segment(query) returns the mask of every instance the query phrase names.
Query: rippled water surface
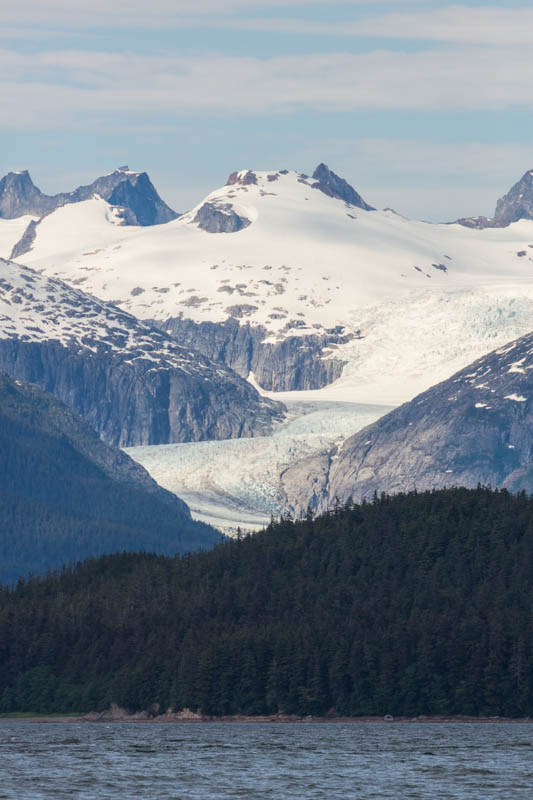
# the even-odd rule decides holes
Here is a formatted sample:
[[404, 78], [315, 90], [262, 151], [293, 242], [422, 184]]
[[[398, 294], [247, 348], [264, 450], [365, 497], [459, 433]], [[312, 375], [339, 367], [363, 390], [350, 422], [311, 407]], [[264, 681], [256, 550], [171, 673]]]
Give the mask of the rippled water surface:
[[345, 800], [349, 798], [459, 798], [481, 800], [509, 800], [533, 797], [533, 724], [332, 723], [291, 724], [287, 723], [119, 724], [0, 722], [0, 798], [36, 800], [43, 798], [122, 798], [193, 800], [221, 800], [231, 798], [282, 800]]

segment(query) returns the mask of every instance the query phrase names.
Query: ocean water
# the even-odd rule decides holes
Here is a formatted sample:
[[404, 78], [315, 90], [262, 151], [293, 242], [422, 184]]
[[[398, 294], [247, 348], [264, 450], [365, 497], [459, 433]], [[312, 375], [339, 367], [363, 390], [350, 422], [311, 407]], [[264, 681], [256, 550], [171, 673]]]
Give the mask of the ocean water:
[[319, 800], [431, 798], [454, 798], [482, 800], [510, 800], [533, 797], [533, 724], [523, 723], [468, 724], [454, 723], [212, 723], [204, 724], [36, 723], [4, 721], [0, 723], [0, 797], [15, 800], [82, 798], [89, 800], [142, 798], [146, 800], [222, 800], [240, 798], [247, 800]]

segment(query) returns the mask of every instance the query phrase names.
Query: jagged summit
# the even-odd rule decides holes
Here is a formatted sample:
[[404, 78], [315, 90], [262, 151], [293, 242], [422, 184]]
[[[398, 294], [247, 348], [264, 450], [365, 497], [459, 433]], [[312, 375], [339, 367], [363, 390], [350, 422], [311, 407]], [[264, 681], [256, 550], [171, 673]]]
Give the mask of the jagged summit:
[[521, 220], [533, 220], [533, 170], [527, 170], [518, 182], [514, 184], [508, 192], [497, 201], [495, 212], [493, 217], [478, 216], [458, 219], [457, 223], [467, 227], [479, 229], [486, 228], [502, 228]]
[[533, 219], [533, 170], [528, 170], [516, 184], [510, 189], [508, 193], [498, 200], [494, 216], [494, 224], [500, 227], [503, 227], [521, 219]]
[[320, 163], [313, 173], [312, 178], [318, 182], [313, 186], [330, 196], [338, 198], [350, 204], [368, 211], [376, 210], [364, 201], [357, 191], [345, 180], [337, 175], [324, 163]]
[[98, 194], [112, 205], [120, 206], [131, 212], [125, 216], [126, 224], [146, 226], [168, 222], [179, 216], [160, 197], [146, 172], [134, 172], [123, 166], [109, 174], [98, 178], [90, 184], [79, 187], [73, 191], [50, 196], [43, 193], [34, 184], [27, 170], [16, 172], [10, 172], [0, 180], [0, 218], [13, 219], [26, 215], [41, 217], [65, 205], [84, 201]]
[[0, 181], [0, 218], [11, 219], [26, 215], [41, 216], [57, 207], [55, 198], [44, 195], [34, 184], [27, 170], [15, 172], [8, 172]]

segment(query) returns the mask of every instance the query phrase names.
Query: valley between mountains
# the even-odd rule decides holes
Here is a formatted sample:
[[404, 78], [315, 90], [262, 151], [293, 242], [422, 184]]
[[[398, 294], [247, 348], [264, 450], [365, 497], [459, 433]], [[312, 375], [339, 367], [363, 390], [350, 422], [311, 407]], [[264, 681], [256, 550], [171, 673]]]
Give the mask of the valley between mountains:
[[482, 483], [531, 490], [533, 451], [530, 423], [533, 311], [533, 171], [528, 172], [498, 202], [493, 219], [474, 217], [440, 225], [407, 219], [392, 209], [374, 209], [350, 184], [321, 163], [311, 176], [286, 170], [237, 172], [190, 211], [178, 214], [165, 204], [147, 175], [123, 167], [89, 185], [51, 197], [39, 191], [27, 172], [10, 173], [0, 181], [0, 369], [14, 380], [35, 384], [83, 417], [108, 445], [122, 448], [160, 484], [188, 503], [194, 517], [230, 534], [261, 528], [274, 516], [325, 510], [336, 502], [370, 497], [375, 493]]

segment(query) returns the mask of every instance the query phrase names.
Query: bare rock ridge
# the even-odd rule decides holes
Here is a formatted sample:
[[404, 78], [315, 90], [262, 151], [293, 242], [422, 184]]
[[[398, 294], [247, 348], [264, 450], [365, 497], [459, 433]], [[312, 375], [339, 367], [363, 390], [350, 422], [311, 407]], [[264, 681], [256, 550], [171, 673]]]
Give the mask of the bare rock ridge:
[[480, 229], [491, 227], [505, 227], [522, 219], [533, 220], [533, 170], [528, 170], [516, 184], [502, 197], [498, 200], [493, 219], [482, 216], [458, 219], [458, 223], [468, 227]]
[[10, 172], [0, 180], [0, 218], [13, 219], [27, 214], [40, 217], [64, 205], [84, 201], [97, 193], [111, 204], [127, 208], [130, 213], [125, 220], [126, 224], [135, 224], [145, 226], [164, 223], [180, 216], [162, 200], [145, 172], [132, 172], [126, 167], [121, 167], [108, 175], [100, 177], [88, 185], [82, 186], [69, 193], [61, 193], [51, 196], [44, 194], [33, 183], [28, 171]]
[[376, 209], [366, 203], [358, 192], [345, 180], [337, 175], [332, 171], [324, 163], [320, 163], [311, 177], [318, 182], [312, 186], [330, 196], [343, 200], [348, 203], [355, 206], [368, 211], [372, 211]]
[[37, 232], [37, 227], [40, 221], [41, 220], [31, 220], [24, 232], [21, 238], [14, 246], [11, 252], [10, 257], [11, 260], [15, 260], [29, 251], [33, 246]]
[[214, 363], [194, 350], [181, 346], [170, 336], [143, 323], [109, 303], [102, 302], [57, 280], [46, 278], [33, 270], [0, 259], [0, 366], [13, 378], [34, 383], [57, 397], [87, 420], [107, 443], [122, 446], [219, 439], [269, 434], [275, 421], [285, 413], [282, 405], [261, 397], [251, 385], [225, 366]]
[[528, 334], [478, 360], [469, 366], [400, 407], [345, 441], [329, 472], [328, 503], [333, 503], [336, 497], [343, 501], [352, 496], [354, 500], [372, 497], [373, 493], [431, 489], [457, 485], [474, 487], [478, 484], [533, 490], [533, 334]]

